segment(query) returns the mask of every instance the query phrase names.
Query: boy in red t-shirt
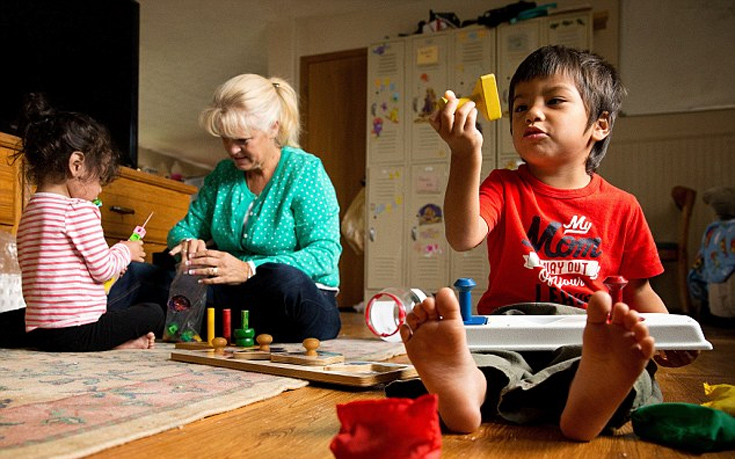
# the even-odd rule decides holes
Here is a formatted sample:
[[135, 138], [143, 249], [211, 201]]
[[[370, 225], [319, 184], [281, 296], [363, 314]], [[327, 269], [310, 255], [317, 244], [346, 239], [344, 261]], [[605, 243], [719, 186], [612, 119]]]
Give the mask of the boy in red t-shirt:
[[[519, 423], [556, 420], [567, 438], [588, 442], [607, 427], [621, 426], [635, 408], [662, 400], [654, 375], [654, 342], [637, 312], [668, 312], [661, 298], [651, 289], [648, 279], [663, 271], [650, 230], [635, 197], [610, 185], [595, 172], [605, 154], [625, 90], [614, 68], [595, 54], [561, 46], [545, 46], [525, 59], [511, 80], [509, 98], [513, 143], [524, 163], [517, 171], [497, 170], [480, 183], [482, 134], [476, 129], [477, 111], [472, 101], [458, 108], [457, 96], [447, 90], [447, 105], [432, 116], [430, 123], [451, 148], [451, 165], [445, 200], [446, 238], [456, 251], [470, 250], [486, 239], [490, 264], [489, 285], [478, 306], [481, 315], [511, 309], [532, 313], [588, 313], [582, 347], [564, 347], [546, 356], [503, 351], [474, 355], [469, 353], [457, 299], [448, 288], [415, 308], [400, 331], [409, 356], [428, 391], [439, 395], [439, 412], [446, 425], [453, 431], [471, 432], [487, 417], [495, 415]], [[606, 277], [619, 274], [630, 280], [623, 292], [623, 303], [613, 304], [602, 282]], [[667, 352], [658, 361], [673, 366], [691, 363], [697, 353]]]

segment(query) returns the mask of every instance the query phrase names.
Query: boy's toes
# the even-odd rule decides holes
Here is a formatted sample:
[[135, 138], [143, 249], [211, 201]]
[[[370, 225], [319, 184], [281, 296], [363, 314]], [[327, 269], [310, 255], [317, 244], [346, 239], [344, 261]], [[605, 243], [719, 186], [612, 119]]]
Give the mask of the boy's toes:
[[400, 326], [399, 331], [401, 339], [404, 344], [408, 342], [410, 340], [412, 333], [410, 326], [406, 323]]
[[612, 309], [612, 299], [608, 293], [603, 291], [596, 291], [590, 298], [587, 309], [587, 322], [592, 323], [602, 323], [606, 322], [609, 314]]
[[461, 318], [461, 315], [458, 300], [454, 293], [454, 291], [449, 288], [442, 288], [436, 293], [437, 315], [445, 319], [456, 319]]

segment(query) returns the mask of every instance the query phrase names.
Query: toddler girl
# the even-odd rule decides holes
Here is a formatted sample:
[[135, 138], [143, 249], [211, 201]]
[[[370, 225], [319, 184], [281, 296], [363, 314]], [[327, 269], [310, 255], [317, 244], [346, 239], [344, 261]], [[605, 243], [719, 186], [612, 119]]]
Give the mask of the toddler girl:
[[26, 306], [26, 331], [33, 346], [46, 351], [99, 351], [113, 349], [150, 349], [154, 347], [155, 331], [162, 330], [164, 318], [161, 306], [151, 303], [138, 304], [123, 310], [108, 311], [104, 282], [123, 271], [131, 261], [143, 261], [145, 254], [142, 241], [121, 241], [109, 247], [103, 235], [100, 210], [93, 202], [101, 191], [101, 187], [115, 178], [120, 157], [113, 148], [107, 129], [85, 114], [53, 110], [42, 94], [31, 94], [25, 102], [17, 129], [23, 143], [15, 158], [21, 157], [27, 179], [36, 189], [22, 213], [17, 235], [18, 258], [22, 273], [22, 288]]

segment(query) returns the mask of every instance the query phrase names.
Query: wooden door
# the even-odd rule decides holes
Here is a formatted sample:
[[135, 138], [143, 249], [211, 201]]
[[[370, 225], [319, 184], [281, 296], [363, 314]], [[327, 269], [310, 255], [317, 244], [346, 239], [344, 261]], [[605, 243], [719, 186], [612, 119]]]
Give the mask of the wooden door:
[[[320, 157], [335, 187], [340, 207], [340, 222], [355, 197], [364, 185], [366, 149], [367, 48], [303, 57], [300, 63], [300, 92], [303, 127], [301, 143], [305, 150]], [[343, 253], [340, 262], [340, 273], [341, 283], [338, 301], [340, 308], [350, 308], [363, 300], [364, 280], [364, 255], [356, 253], [342, 236]]]

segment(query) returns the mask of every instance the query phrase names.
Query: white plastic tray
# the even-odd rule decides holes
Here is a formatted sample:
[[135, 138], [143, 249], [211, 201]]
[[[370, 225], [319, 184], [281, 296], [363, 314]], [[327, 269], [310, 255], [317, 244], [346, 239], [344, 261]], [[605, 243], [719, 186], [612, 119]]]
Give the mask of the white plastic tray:
[[[470, 350], [513, 350], [518, 351], [553, 350], [563, 345], [582, 344], [582, 335], [586, 320], [586, 315], [508, 315], [474, 316], [487, 318], [485, 325], [465, 325]], [[639, 314], [649, 327], [649, 333], [654, 337], [656, 350], [712, 350], [712, 345], [705, 338], [698, 322], [687, 315], [652, 313]]]

